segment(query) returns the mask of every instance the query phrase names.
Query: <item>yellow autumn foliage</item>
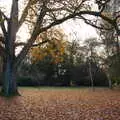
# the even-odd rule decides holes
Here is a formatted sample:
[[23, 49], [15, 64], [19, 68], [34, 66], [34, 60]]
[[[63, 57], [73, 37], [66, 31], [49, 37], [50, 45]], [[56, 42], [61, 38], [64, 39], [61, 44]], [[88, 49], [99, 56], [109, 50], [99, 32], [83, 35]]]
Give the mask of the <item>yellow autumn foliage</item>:
[[64, 35], [63, 31], [62, 31], [59, 29], [53, 29], [49, 30], [40, 35], [36, 41], [36, 43], [38, 43], [45, 40], [46, 40], [50, 41], [40, 46], [35, 47], [31, 49], [30, 53], [32, 60], [32, 62], [36, 62], [41, 61], [47, 56], [51, 56], [52, 60], [51, 58], [51, 63], [52, 63], [56, 64], [61, 62], [65, 59], [63, 59], [64, 52], [65, 54], [65, 49], [66, 43], [64, 39], [65, 39], [65, 35]]

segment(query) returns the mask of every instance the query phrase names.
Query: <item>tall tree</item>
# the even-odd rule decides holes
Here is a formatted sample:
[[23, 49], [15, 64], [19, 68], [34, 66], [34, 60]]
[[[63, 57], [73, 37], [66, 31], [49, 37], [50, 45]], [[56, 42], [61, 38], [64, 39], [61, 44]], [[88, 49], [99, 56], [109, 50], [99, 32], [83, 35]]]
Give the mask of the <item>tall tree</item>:
[[[96, 11], [91, 8], [89, 3], [91, 2], [88, 0], [72, 0], [74, 1], [68, 0], [26, 0], [26, 5], [24, 9], [23, 11], [22, 9], [22, 15], [20, 16], [18, 7], [20, 3], [19, 0], [12, 0], [12, 4], [11, 8], [10, 17], [7, 17], [2, 10], [1, 8], [0, 11], [0, 24], [3, 34], [3, 38], [2, 43], [5, 45], [0, 45], [0, 49], [4, 52], [3, 61], [3, 81], [2, 94], [6, 96], [19, 94], [18, 93], [16, 82], [16, 75], [17, 69], [19, 65], [23, 59], [27, 54], [30, 48], [31, 48], [39, 34], [54, 26], [59, 24], [71, 18], [78, 16], [86, 21], [86, 23], [92, 23], [87, 20], [86, 20], [84, 15], [88, 14], [94, 16], [100, 17], [108, 22], [113, 25], [119, 35], [120, 31], [117, 25], [117, 20], [118, 16], [115, 17], [117, 18], [111, 19], [103, 14], [102, 13], [102, 9], [104, 9], [105, 4], [110, 0], [96, 0], [96, 3], [99, 4], [99, 5], [101, 9]], [[27, 41], [26, 43], [17, 43], [16, 40], [16, 35], [19, 30], [25, 21], [31, 25], [31, 32], [30, 37]], [[20, 45], [24, 45], [20, 53], [16, 56], [15, 53], [15, 48]]]
[[[105, 21], [103, 19], [102, 24], [103, 22], [104, 26], [106, 26], [113, 29], [108, 30], [100, 30], [100, 36], [102, 41], [105, 46], [105, 56], [106, 56], [103, 61], [104, 61], [104, 71], [105, 71], [109, 81], [108, 80], [109, 84], [109, 88], [112, 88], [112, 77], [114, 77], [119, 70], [120, 52], [120, 48], [119, 43], [120, 40], [117, 33], [116, 32], [114, 28], [112, 28], [112, 26]], [[119, 7], [120, 3], [119, 1], [113, 0], [109, 2], [106, 6], [103, 13], [105, 15], [111, 17], [111, 19], [114, 19], [117, 15], [118, 17], [116, 18], [118, 22], [118, 27], [119, 29], [120, 18], [119, 20], [120, 16], [119, 16], [120, 11]]]
[[84, 48], [86, 52], [86, 56], [88, 64], [88, 69], [91, 82], [91, 86], [94, 91], [94, 77], [96, 73], [97, 69], [93, 72], [92, 68], [93, 64], [98, 64], [96, 58], [98, 57], [98, 53], [97, 53], [96, 49], [100, 44], [100, 42], [96, 39], [98, 38], [88, 38], [90, 39], [86, 39], [84, 43], [84, 45], [85, 43]]

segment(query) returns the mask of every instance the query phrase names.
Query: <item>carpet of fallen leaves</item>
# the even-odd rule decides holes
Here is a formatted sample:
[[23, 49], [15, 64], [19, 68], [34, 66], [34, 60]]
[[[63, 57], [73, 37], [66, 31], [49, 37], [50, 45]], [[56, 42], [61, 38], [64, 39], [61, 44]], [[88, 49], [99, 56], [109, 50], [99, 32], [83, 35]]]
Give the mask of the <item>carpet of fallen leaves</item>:
[[0, 120], [120, 120], [120, 90], [110, 90], [106, 88], [96, 88], [94, 92], [90, 89], [89, 88], [73, 89], [50, 89], [24, 88], [20, 88], [20, 90], [21, 96], [19, 96], [12, 98], [8, 98], [0, 97]]

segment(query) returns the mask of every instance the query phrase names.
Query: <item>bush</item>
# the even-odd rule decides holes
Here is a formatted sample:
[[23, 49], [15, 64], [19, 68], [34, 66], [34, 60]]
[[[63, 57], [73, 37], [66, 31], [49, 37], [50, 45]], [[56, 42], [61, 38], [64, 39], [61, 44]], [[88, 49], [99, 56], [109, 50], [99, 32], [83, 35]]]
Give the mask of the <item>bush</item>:
[[21, 76], [17, 78], [17, 82], [19, 86], [38, 86], [39, 84], [39, 82], [31, 77], [27, 76]]
[[112, 80], [112, 84], [116, 86], [119, 85], [120, 85], [120, 77], [113, 77]]

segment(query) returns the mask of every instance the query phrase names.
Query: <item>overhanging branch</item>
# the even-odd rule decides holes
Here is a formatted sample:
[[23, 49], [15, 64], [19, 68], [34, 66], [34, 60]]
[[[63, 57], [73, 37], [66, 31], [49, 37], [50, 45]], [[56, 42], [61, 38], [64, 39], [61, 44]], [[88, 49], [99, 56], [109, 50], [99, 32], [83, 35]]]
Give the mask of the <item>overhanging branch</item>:
[[85, 23], [93, 27], [98, 29], [109, 30], [113, 29], [113, 27], [109, 28], [104, 27], [96, 25], [93, 21], [92, 23], [92, 20], [86, 19], [85, 17], [81, 16], [77, 18], [84, 20]]
[[102, 12], [90, 11], [82, 11], [74, 13], [71, 14], [63, 18], [59, 19], [56, 20], [48, 25], [48, 26], [40, 28], [42, 22], [44, 17], [46, 14], [46, 5], [43, 5], [43, 9], [41, 10], [40, 15], [37, 20], [37, 22], [35, 26], [32, 34], [31, 37], [23, 48], [22, 50], [17, 57], [16, 62], [16, 67], [20, 62], [26, 55], [29, 50], [32, 46], [36, 39], [39, 34], [56, 25], [60, 24], [69, 19], [73, 18], [77, 16], [85, 15], [89, 14], [87, 15], [92, 15], [98, 17], [100, 17], [106, 21], [114, 26], [116, 25], [115, 20], [108, 18], [110, 17], [105, 16], [102, 14], [100, 13]]
[[[101, 14], [100, 12], [95, 12], [95, 11], [81, 11], [77, 13], [71, 14], [66, 17], [64, 17], [64, 18], [58, 19], [47, 26], [40, 29], [40, 33], [47, 30], [47, 29], [51, 28], [51, 27], [59, 24], [62, 23], [67, 20], [76, 17], [77, 16], [85, 15], [86, 14], [87, 15], [88, 14], [88, 15], [92, 15], [97, 17], [100, 17], [109, 23], [112, 24], [114, 27], [115, 21], [109, 18], [109, 17], [107, 17]], [[93, 26], [95, 27], [94, 23], [93, 25], [91, 24]], [[88, 24], [88, 22], [87, 23]], [[89, 24], [90, 24], [90, 23]]]
[[[37, 43], [34, 44], [30, 47], [35, 47], [40, 46], [50, 41], [48, 40], [44, 40], [44, 41]], [[27, 45], [27, 43], [23, 42], [18, 42], [20, 43], [15, 43], [15, 47], [18, 47]]]

